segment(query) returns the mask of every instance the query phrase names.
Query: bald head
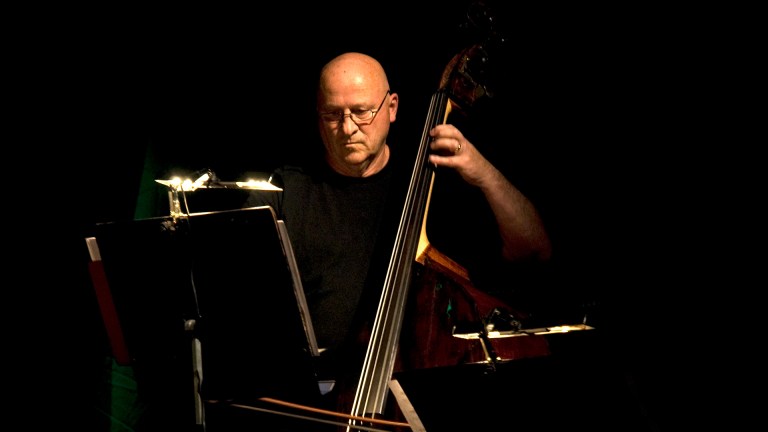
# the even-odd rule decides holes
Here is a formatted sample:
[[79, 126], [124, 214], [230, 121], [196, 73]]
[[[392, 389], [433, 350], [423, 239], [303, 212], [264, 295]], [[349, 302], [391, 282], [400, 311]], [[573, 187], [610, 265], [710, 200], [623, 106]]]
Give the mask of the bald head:
[[335, 93], [343, 91], [366, 91], [378, 94], [384, 94], [389, 88], [387, 76], [381, 64], [374, 58], [361, 53], [351, 52], [339, 55], [326, 64], [321, 70], [318, 88], [318, 102], [322, 103], [324, 94]]
[[[398, 107], [398, 94], [390, 92], [386, 74], [382, 66], [376, 59], [361, 53], [350, 52], [335, 57], [321, 69], [317, 92], [317, 111], [325, 115], [318, 115], [318, 125], [326, 150], [326, 160], [333, 169], [343, 175], [361, 177], [372, 175], [380, 171], [386, 165], [389, 158], [389, 150], [387, 139], [391, 123], [395, 121]], [[367, 120], [359, 120], [365, 116]]]

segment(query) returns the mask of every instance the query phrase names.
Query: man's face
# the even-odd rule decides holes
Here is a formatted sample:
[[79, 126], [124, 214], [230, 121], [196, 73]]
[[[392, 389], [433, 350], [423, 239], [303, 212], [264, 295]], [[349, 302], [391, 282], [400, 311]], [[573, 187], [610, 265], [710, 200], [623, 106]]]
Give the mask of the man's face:
[[389, 90], [373, 89], [362, 86], [338, 86], [330, 86], [322, 93], [318, 107], [320, 130], [330, 164], [337, 171], [342, 170], [346, 173], [358, 173], [370, 163], [384, 148], [391, 123], [394, 119], [394, 111]]

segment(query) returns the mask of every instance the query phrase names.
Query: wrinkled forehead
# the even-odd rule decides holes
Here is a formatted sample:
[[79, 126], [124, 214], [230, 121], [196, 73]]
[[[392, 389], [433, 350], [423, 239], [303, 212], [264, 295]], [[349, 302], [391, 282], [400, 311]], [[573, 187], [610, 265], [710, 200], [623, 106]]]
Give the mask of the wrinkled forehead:
[[367, 108], [378, 102], [379, 95], [373, 87], [365, 85], [350, 85], [348, 86], [329, 86], [323, 91], [319, 92], [317, 100], [317, 106], [319, 110], [324, 111], [335, 110], [349, 108]]
[[341, 71], [334, 72], [324, 75], [320, 87], [320, 92], [326, 94], [343, 93], [347, 93], [365, 90], [371, 88], [373, 81], [371, 78], [363, 74], [352, 71]]

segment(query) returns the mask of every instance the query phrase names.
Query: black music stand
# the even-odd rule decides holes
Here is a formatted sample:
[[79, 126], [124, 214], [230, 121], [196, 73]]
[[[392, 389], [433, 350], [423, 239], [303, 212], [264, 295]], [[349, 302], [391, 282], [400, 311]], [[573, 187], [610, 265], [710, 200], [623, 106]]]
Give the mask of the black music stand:
[[103, 278], [93, 277], [112, 347], [118, 360], [129, 361], [134, 368], [139, 394], [148, 408], [146, 421], [153, 429], [182, 430], [206, 430], [205, 401], [247, 402], [264, 396], [300, 403], [309, 403], [320, 395], [313, 365], [316, 350], [306, 305], [299, 300], [274, 212], [269, 206], [246, 209], [193, 214], [179, 218], [165, 217], [97, 224], [94, 237], [88, 238], [92, 262], [102, 266]]

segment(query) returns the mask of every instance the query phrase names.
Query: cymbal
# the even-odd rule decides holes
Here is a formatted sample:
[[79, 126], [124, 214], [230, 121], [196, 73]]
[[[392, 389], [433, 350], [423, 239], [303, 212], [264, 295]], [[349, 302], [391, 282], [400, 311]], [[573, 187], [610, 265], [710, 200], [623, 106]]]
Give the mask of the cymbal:
[[[565, 333], [576, 331], [592, 330], [594, 327], [584, 324], [575, 324], [571, 325], [561, 325], [549, 327], [522, 329], [514, 331], [491, 331], [487, 332], [486, 336], [491, 339], [534, 335], [539, 335]], [[458, 338], [469, 339], [479, 339], [482, 335], [478, 332], [471, 332], [467, 333], [454, 333], [453, 336]]]

